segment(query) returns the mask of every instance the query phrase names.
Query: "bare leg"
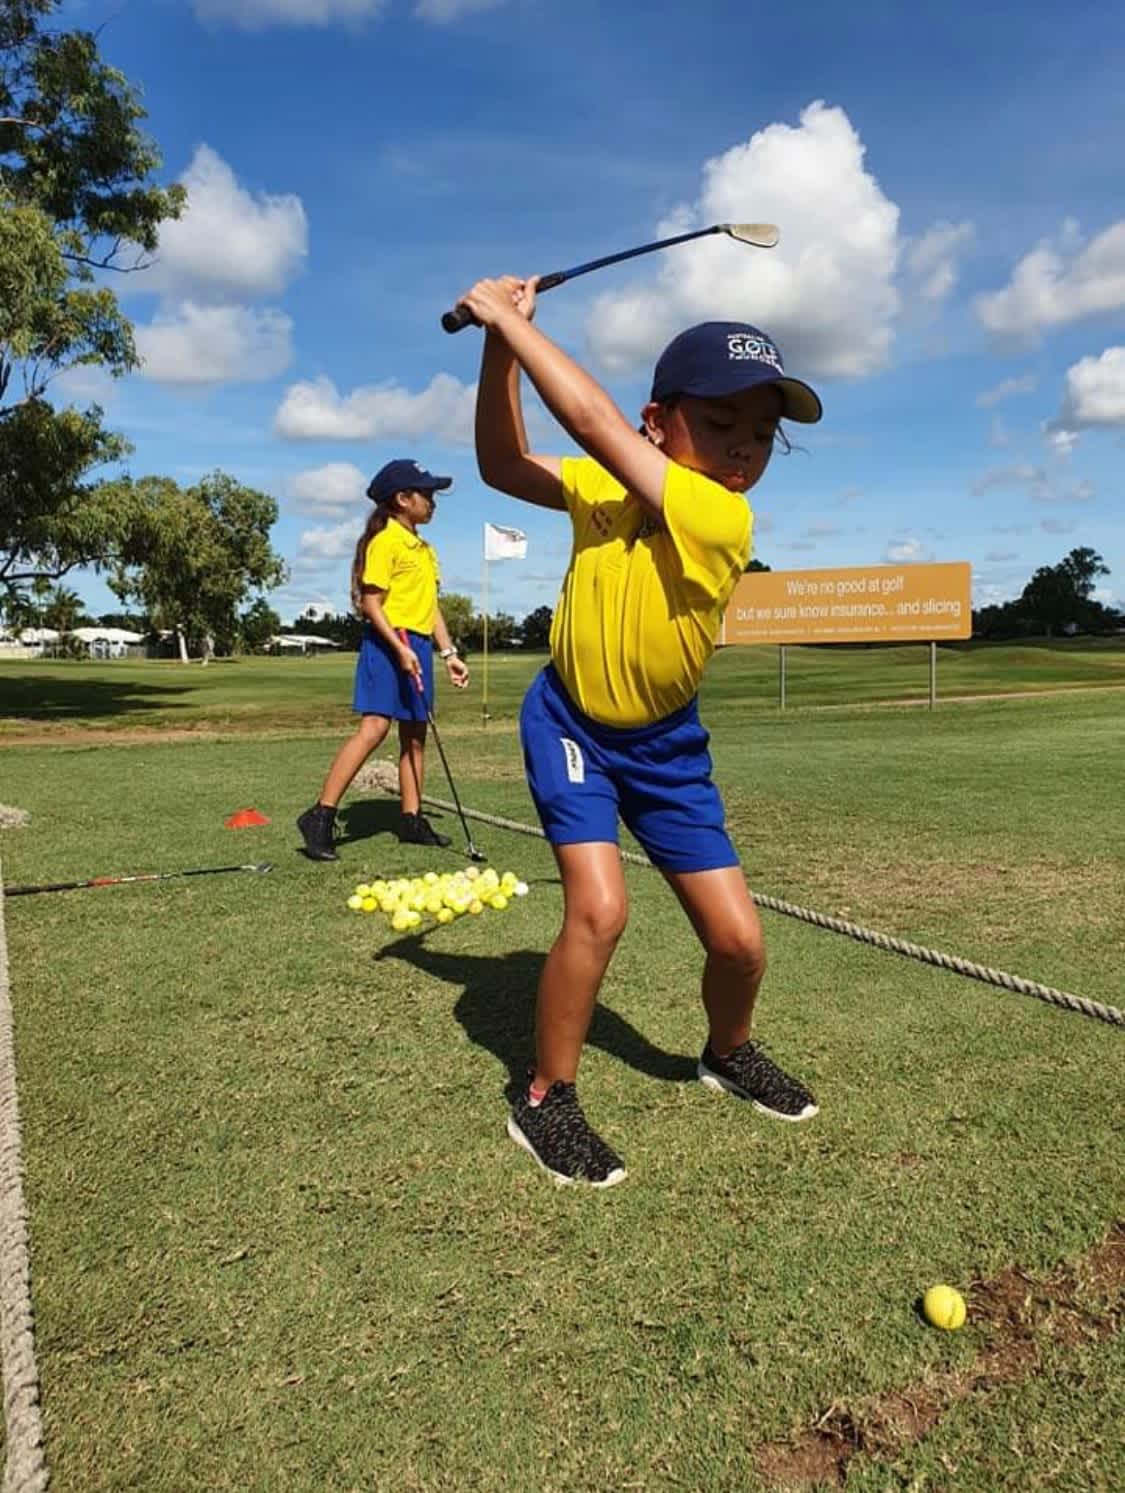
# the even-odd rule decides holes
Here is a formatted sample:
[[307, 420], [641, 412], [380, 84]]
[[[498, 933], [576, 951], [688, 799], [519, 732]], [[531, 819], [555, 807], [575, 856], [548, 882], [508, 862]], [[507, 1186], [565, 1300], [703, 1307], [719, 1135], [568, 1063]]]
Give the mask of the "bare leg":
[[369, 756], [384, 740], [391, 724], [387, 717], [364, 714], [356, 730], [339, 749], [332, 763], [320, 794], [319, 802], [326, 807], [336, 807], [357, 773]]
[[563, 926], [545, 961], [539, 984], [536, 1019], [536, 1087], [545, 1089], [557, 1081], [574, 1083], [600, 985], [627, 920], [627, 897], [618, 847], [606, 841], [553, 847], [563, 880], [565, 905]]
[[724, 1056], [749, 1038], [755, 1001], [765, 970], [765, 953], [758, 914], [739, 866], [689, 873], [663, 873], [684, 908], [706, 952], [701, 996], [708, 1016], [710, 1042], [715, 1052]]
[[420, 813], [424, 781], [424, 756], [427, 728], [427, 722], [409, 721], [399, 721], [400, 758], [399, 763], [399, 778], [401, 809], [403, 815]]

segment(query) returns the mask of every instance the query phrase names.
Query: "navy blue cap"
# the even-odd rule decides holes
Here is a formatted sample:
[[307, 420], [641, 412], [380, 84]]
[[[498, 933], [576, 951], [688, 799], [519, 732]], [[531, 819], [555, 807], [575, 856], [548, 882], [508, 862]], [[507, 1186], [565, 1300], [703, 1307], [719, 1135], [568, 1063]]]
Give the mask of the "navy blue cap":
[[395, 459], [385, 464], [372, 479], [367, 489], [367, 497], [374, 503], [387, 502], [396, 492], [405, 491], [433, 492], [451, 488], [452, 478], [432, 474], [415, 461], [408, 459]]
[[651, 399], [659, 403], [679, 394], [711, 399], [728, 396], [765, 384], [774, 384], [783, 398], [783, 417], [801, 423], [816, 423], [822, 416], [821, 400], [807, 384], [786, 375], [780, 351], [768, 335], [748, 324], [733, 322], [705, 322], [680, 333], [665, 349], [655, 367]]

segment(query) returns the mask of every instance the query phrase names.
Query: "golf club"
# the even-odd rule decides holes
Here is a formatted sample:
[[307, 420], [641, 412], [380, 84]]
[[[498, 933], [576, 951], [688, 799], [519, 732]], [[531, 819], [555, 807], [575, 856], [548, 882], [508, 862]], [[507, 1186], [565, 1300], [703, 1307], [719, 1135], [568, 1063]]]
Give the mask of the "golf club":
[[[433, 733], [434, 738], [450, 789], [466, 838], [466, 852], [473, 862], [485, 862], [488, 858], [475, 845], [466, 819], [446, 756], [443, 749], [434, 716], [425, 700], [425, 692], [420, 675], [416, 673], [412, 675], [417, 690], [425, 705], [428, 724]], [[398, 635], [404, 646], [410, 647], [405, 629], [398, 629]]]
[[216, 867], [196, 868], [170, 872], [97, 877], [85, 880], [48, 884], [36, 884], [9, 886], [4, 888], [4, 897], [9, 897], [142, 882], [153, 882], [183, 877], [242, 872], [264, 874], [272, 870], [272, 863], [259, 863]]
[[[550, 273], [539, 278], [536, 293], [551, 289], [581, 275], [642, 255], [713, 234], [721, 233], [748, 245], [763, 248], [774, 248], [781, 234], [775, 225], [764, 223], [722, 223], [650, 243], [590, 261], [567, 269]], [[446, 333], [456, 333], [474, 322], [474, 318], [468, 308], [461, 303], [441, 317], [442, 325]]]

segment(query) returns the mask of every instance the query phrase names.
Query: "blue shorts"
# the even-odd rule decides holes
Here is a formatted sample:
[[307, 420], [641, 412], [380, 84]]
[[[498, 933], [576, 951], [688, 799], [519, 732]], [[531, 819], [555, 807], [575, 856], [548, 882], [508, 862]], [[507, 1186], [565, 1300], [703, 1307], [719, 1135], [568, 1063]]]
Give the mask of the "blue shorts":
[[409, 645], [420, 660], [425, 696], [419, 693], [414, 678], [404, 673], [390, 647], [371, 626], [365, 626], [356, 666], [353, 708], [358, 713], [376, 715], [398, 720], [427, 721], [427, 705], [432, 711], [434, 698], [433, 650], [431, 637], [410, 631], [407, 635]]
[[529, 786], [547, 838], [552, 845], [617, 841], [619, 815], [658, 868], [674, 872], [702, 871], [738, 865], [738, 857], [727, 834], [721, 797], [711, 779], [710, 737], [700, 723], [696, 701], [645, 727], [625, 729], [604, 726], [577, 710], [552, 665], [535, 679], [523, 703], [520, 720], [521, 738]]

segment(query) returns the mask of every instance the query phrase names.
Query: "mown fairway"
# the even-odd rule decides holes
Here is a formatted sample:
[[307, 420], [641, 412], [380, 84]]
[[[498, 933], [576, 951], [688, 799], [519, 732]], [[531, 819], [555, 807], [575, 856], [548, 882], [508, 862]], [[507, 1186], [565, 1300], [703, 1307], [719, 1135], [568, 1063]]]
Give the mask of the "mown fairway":
[[[457, 858], [408, 853], [389, 836], [393, 805], [381, 797], [351, 802], [339, 866], [312, 866], [296, 854], [292, 818], [312, 797], [347, 713], [350, 659], [214, 665], [2, 666], [1, 800], [30, 809], [32, 828], [0, 835], [8, 883], [271, 858], [274, 873], [21, 899], [7, 903], [47, 1443], [58, 1489], [733, 1490], [797, 1487], [767, 1445], [799, 1438], [831, 1409], [871, 1429], [892, 1389], [916, 1398], [958, 1370], [965, 1384], [922, 1439], [870, 1436], [846, 1468], [849, 1489], [1112, 1489], [1125, 1486], [1122, 1279], [1082, 1265], [1125, 1209], [1121, 1031], [765, 913], [770, 956], [759, 1032], [816, 1090], [823, 1112], [807, 1126], [782, 1126], [707, 1093], [692, 1078], [701, 1036], [694, 939], [656, 874], [629, 870], [633, 918], [607, 983], [582, 1078], [586, 1109], [629, 1163], [630, 1180], [607, 1195], [555, 1191], [504, 1135], [503, 1085], [528, 1055], [536, 973], [561, 911], [552, 859], [541, 842], [475, 825], [493, 864], [532, 881], [524, 903], [411, 938], [343, 907], [353, 883], [382, 872], [456, 868]], [[1112, 688], [914, 709], [868, 709], [872, 701], [926, 695], [923, 650], [790, 652], [789, 691], [795, 710], [777, 713], [773, 653], [728, 651], [715, 660], [704, 700], [719, 778], [753, 886], [1123, 1007], [1125, 695]], [[533, 662], [505, 657], [493, 669], [493, 724], [479, 727], [479, 696], [443, 702], [452, 759], [466, 803], [530, 822], [512, 716]], [[938, 689], [951, 695], [1125, 684], [1125, 648], [942, 649]], [[1027, 1355], [1007, 1382], [969, 1384], [996, 1325], [972, 1312], [974, 1282], [1027, 1271]], [[956, 1336], [925, 1328], [913, 1309], [921, 1290], [944, 1279], [970, 1294], [970, 1325]], [[1065, 1261], [1075, 1266], [1083, 1329], [1066, 1332], [1055, 1286], [1035, 1287]], [[224, 831], [223, 817], [253, 803], [274, 821], [266, 830]], [[430, 788], [447, 795], [435, 753]]]

